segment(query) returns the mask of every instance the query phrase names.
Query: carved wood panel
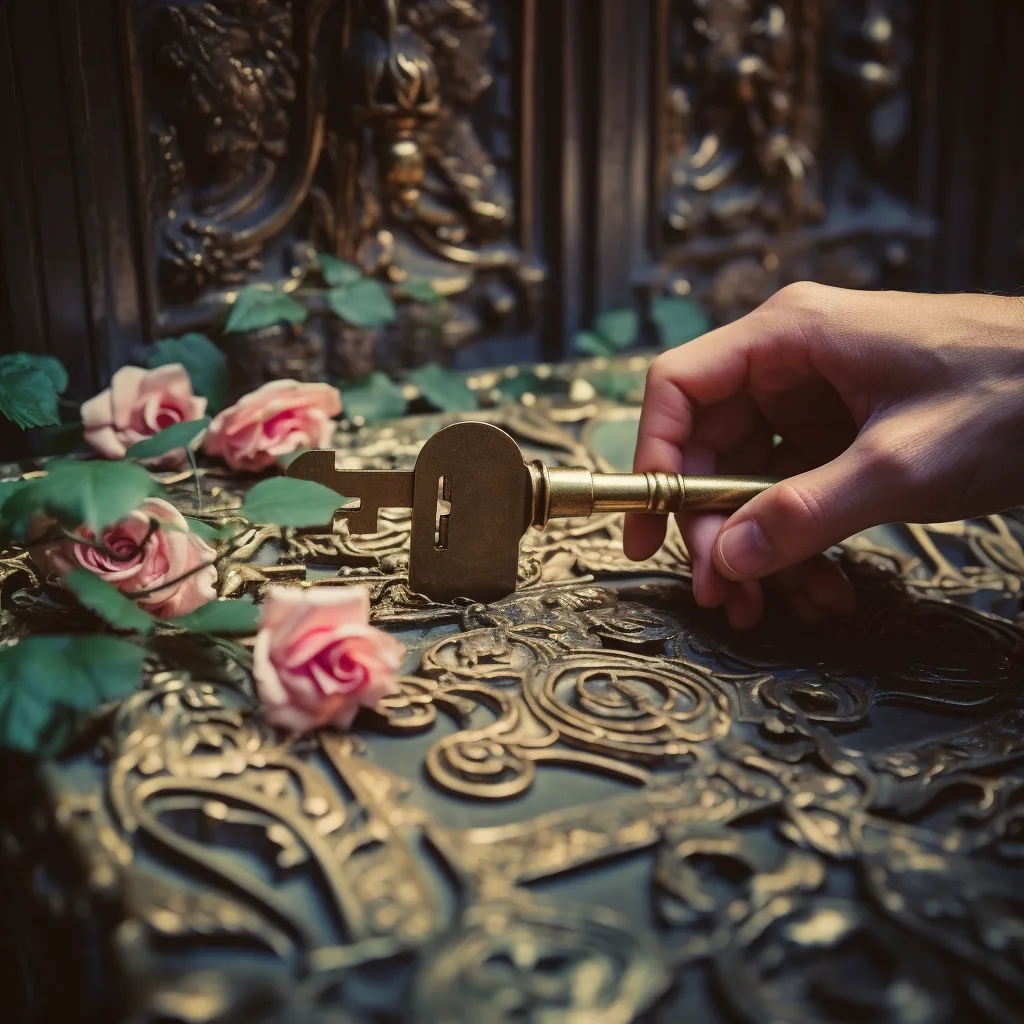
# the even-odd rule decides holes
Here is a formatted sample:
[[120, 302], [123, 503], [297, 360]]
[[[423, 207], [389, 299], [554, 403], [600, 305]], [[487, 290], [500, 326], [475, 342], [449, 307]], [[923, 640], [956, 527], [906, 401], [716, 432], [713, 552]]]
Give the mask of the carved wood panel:
[[[125, 15], [133, 48], [132, 83], [139, 96], [135, 125], [144, 177], [151, 182], [144, 201], [154, 334], [212, 325], [237, 287], [260, 280], [299, 289], [315, 268], [317, 251], [335, 254], [393, 285], [427, 279], [448, 301], [442, 330], [424, 331], [406, 304], [393, 331], [372, 339], [378, 351], [369, 361], [421, 362], [490, 335], [517, 333], [534, 322], [544, 275], [519, 213], [529, 214], [532, 190], [530, 120], [532, 97], [522, 66], [534, 28], [534, 2], [463, 0], [222, 0], [200, 3], [126, 0]], [[333, 321], [323, 327], [341, 373], [361, 370], [367, 332]]]
[[855, 286], [1014, 289], [1024, 274], [1024, 205], [1018, 201], [1024, 154], [1018, 111], [1024, 91], [1024, 9], [1013, 0], [523, 0], [56, 0], [0, 6], [0, 346], [58, 354], [71, 369], [73, 398], [86, 398], [157, 337], [199, 328], [217, 335], [230, 297], [245, 283], [272, 282], [305, 290], [313, 250], [345, 255], [400, 293], [402, 279], [427, 277], [447, 299], [443, 320], [425, 323], [403, 302], [398, 325], [373, 335], [348, 329], [315, 304], [307, 334], [285, 361], [289, 372], [353, 376], [373, 362], [391, 369], [437, 356], [467, 364], [562, 356], [599, 311], [690, 290], [721, 320], [743, 312], [785, 281], [804, 276]]
[[696, 293], [718, 321], [730, 320], [752, 309], [785, 283], [806, 278], [855, 289], [908, 284], [917, 248], [934, 234], [935, 226], [900, 179], [900, 170], [912, 156], [912, 120], [918, 99], [914, 48], [923, 6], [904, 0], [850, 0], [842, 5], [813, 0], [658, 0], [656, 41], [658, 56], [653, 247], [661, 267], [657, 285], [672, 293]]

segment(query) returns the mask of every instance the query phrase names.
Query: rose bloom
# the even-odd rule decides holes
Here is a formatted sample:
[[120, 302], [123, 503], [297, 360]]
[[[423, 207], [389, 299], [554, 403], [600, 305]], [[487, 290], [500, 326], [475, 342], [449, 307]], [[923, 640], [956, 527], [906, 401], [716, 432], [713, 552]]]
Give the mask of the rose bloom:
[[[130, 446], [180, 422], [189, 422], [202, 418], [206, 412], [207, 400], [193, 394], [191, 380], [182, 364], [171, 364], [150, 370], [128, 365], [114, 374], [110, 387], [83, 404], [81, 408], [85, 441], [101, 456], [108, 459], [123, 459]], [[145, 461], [146, 465], [156, 469], [179, 469], [186, 460], [185, 448], [179, 448]]]
[[273, 464], [278, 457], [301, 448], [325, 447], [330, 444], [334, 430], [333, 417], [340, 415], [342, 408], [339, 392], [328, 384], [302, 383], [288, 379], [273, 381], [242, 397], [238, 402], [215, 417], [207, 433], [204, 448], [207, 454], [222, 457], [231, 469], [246, 471], [260, 471]]
[[[104, 530], [100, 539], [103, 545], [119, 558], [115, 559], [83, 543], [68, 539], [32, 549], [32, 557], [43, 571], [63, 578], [75, 569], [87, 569], [128, 595], [156, 589], [165, 581], [176, 580], [200, 565], [213, 562], [216, 552], [199, 537], [189, 531], [186, 520], [172, 505], [160, 499], [145, 499], [140, 508]], [[187, 614], [216, 598], [217, 568], [211, 564], [139, 600], [138, 604], [152, 615], [169, 618]], [[151, 518], [174, 529], [158, 528], [140, 548], [149, 532]], [[75, 533], [90, 540], [95, 540], [93, 533], [81, 526]]]
[[369, 624], [369, 591], [363, 586], [309, 589], [271, 587], [261, 610], [261, 618], [253, 653], [255, 683], [269, 722], [296, 735], [329, 723], [347, 730], [361, 706], [373, 707], [385, 696], [398, 692], [397, 678], [405, 652], [404, 646], [387, 633]]

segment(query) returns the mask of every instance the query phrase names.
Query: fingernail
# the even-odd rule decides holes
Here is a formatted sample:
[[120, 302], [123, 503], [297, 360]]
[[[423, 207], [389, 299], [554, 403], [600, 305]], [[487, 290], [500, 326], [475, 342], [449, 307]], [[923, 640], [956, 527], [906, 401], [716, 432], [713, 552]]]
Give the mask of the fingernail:
[[718, 552], [723, 565], [736, 577], [753, 577], [771, 568], [775, 555], [755, 520], [746, 520], [727, 530], [719, 537]]

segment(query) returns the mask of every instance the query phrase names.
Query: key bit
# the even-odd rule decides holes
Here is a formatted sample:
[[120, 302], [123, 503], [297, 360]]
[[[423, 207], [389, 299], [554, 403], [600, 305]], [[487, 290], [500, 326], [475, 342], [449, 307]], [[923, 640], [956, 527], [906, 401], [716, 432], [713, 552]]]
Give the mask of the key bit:
[[515, 592], [521, 538], [529, 527], [543, 528], [551, 518], [584, 517], [597, 513], [630, 512], [666, 515], [688, 510], [734, 510], [775, 482], [765, 478], [739, 476], [691, 477], [668, 473], [595, 473], [583, 468], [549, 467], [539, 460], [526, 464], [515, 440], [495, 425], [463, 421], [440, 430], [424, 444], [413, 471], [336, 470], [334, 451], [314, 450], [291, 462], [289, 476], [316, 481], [359, 503], [358, 508], [343, 507], [337, 514], [347, 519], [351, 533], [377, 533], [380, 508], [412, 508], [412, 528], [409, 569], [410, 587], [435, 601], [447, 603], [461, 597], [488, 603]]

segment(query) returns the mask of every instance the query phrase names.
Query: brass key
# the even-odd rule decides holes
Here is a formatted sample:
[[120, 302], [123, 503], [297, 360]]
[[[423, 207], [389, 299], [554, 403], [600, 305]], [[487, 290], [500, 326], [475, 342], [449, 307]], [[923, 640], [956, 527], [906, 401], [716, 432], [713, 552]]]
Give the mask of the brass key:
[[539, 460], [526, 464], [515, 440], [499, 427], [479, 422], [460, 422], [442, 429], [425, 442], [413, 471], [348, 471], [335, 469], [335, 451], [311, 450], [293, 461], [287, 473], [293, 477], [316, 481], [359, 503], [358, 508], [341, 508], [337, 514], [347, 518], [351, 533], [375, 533], [380, 508], [412, 508], [412, 530], [409, 569], [411, 588], [444, 604], [460, 597], [487, 603], [515, 592], [521, 538], [529, 527], [543, 528], [551, 518], [588, 516], [600, 512], [633, 512], [666, 515], [686, 510], [734, 510], [776, 482], [756, 477], [691, 477], [667, 473], [596, 473], [580, 468], [548, 467]]

